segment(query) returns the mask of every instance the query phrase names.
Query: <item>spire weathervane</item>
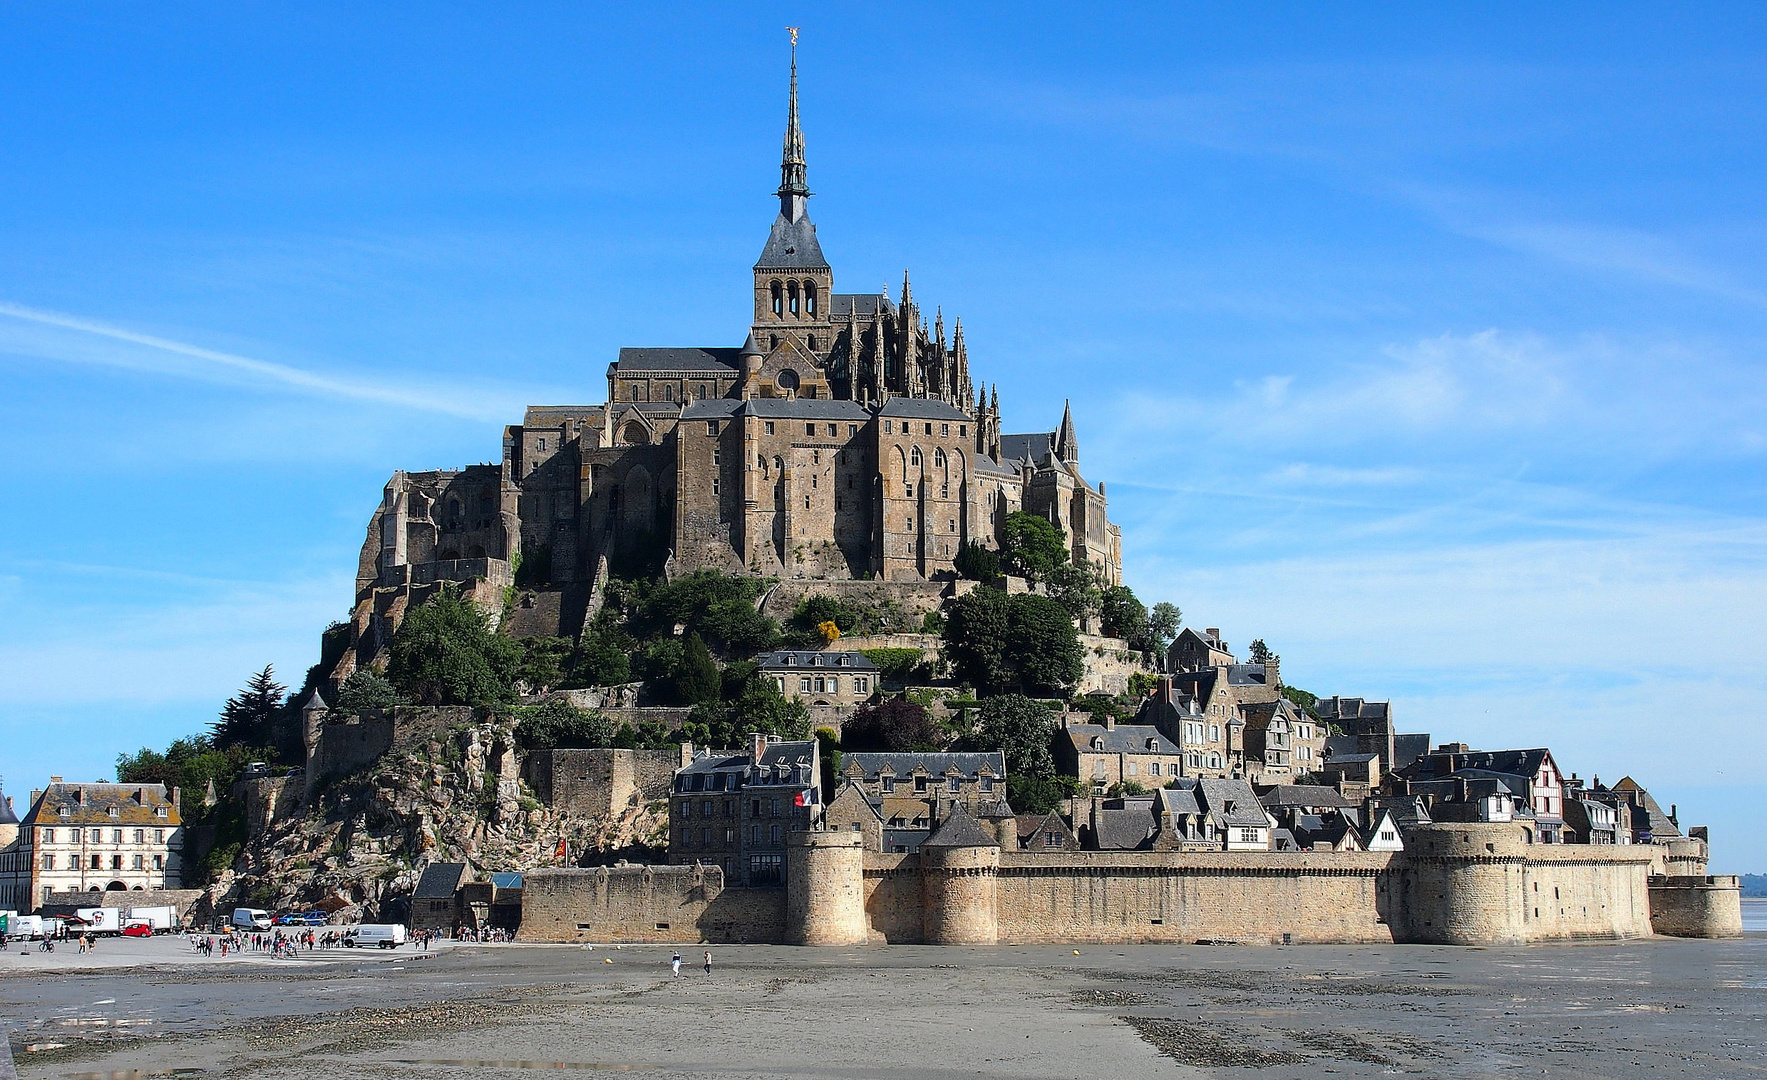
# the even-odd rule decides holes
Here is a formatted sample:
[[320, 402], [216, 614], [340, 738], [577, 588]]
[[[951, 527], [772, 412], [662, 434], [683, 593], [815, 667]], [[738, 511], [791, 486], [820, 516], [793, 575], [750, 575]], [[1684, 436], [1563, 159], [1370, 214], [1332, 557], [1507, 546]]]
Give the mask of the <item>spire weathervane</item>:
[[785, 134], [782, 164], [782, 182], [778, 192], [781, 202], [781, 212], [788, 221], [796, 222], [804, 216], [806, 199], [811, 194], [807, 187], [804, 141], [799, 122], [797, 90], [796, 51], [798, 27], [787, 27], [791, 37], [790, 89], [788, 111], [788, 126]]

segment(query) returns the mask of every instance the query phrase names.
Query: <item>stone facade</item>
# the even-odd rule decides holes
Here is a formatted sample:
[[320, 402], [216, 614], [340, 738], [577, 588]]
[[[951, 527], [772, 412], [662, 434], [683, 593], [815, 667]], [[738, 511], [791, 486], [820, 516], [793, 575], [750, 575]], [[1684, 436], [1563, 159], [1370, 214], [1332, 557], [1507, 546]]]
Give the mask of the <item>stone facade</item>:
[[[716, 867], [537, 872], [530, 875], [521, 940], [885, 943], [1181, 943], [1222, 940], [1251, 943], [1423, 943], [1478, 945], [1648, 937], [1651, 933], [1715, 937], [1733, 933], [1741, 915], [1734, 878], [1652, 878], [1652, 854], [1643, 847], [1532, 845], [1519, 827], [1481, 824], [1420, 826], [1410, 831], [1405, 852], [1003, 852], [972, 820], [953, 818], [960, 842], [940, 843], [937, 835], [917, 854], [862, 852], [850, 833], [809, 833], [793, 839], [794, 867], [805, 867], [786, 889], [725, 889]], [[861, 881], [864, 938], [854, 908], [854, 880]]]
[[[184, 840], [179, 791], [156, 784], [71, 783], [54, 776], [46, 789], [31, 792], [29, 811], [6, 831], [13, 833], [0, 864], [8, 868], [0, 878], [0, 894], [12, 898], [16, 910], [31, 911], [53, 894], [68, 892], [112, 892], [138, 897], [143, 892], [179, 888]], [[119, 907], [135, 901], [118, 899]]]
[[999, 394], [972, 383], [964, 331], [935, 308], [930, 324], [905, 275], [900, 293], [839, 293], [808, 214], [804, 175], [794, 79], [779, 211], [751, 275], [752, 315], [742, 347], [623, 348], [608, 369], [605, 403], [535, 406], [504, 432], [500, 462], [461, 469], [394, 474], [370, 523], [359, 561], [357, 605], [347, 649], [326, 674], [334, 690], [351, 671], [378, 661], [402, 614], [443, 581], [461, 583], [493, 612], [513, 578], [558, 594], [523, 609], [523, 632], [573, 635], [582, 627], [597, 566], [604, 557], [625, 574], [710, 568], [808, 579], [914, 581], [955, 577], [953, 559], [965, 541], [997, 546], [1006, 515], [1022, 509], [1058, 524], [1079, 559], [1098, 565], [1112, 585], [1121, 581], [1121, 531], [1109, 521], [1105, 490], [1080, 474], [1077, 430], [1068, 412], [1054, 430], [1012, 436], [1001, 432]]
[[667, 799], [672, 789], [674, 771], [692, 762], [692, 744], [682, 744], [678, 750], [639, 750], [614, 748], [541, 750], [529, 754], [524, 764], [524, 779], [540, 801], [549, 808], [578, 818], [608, 817], [655, 800]]

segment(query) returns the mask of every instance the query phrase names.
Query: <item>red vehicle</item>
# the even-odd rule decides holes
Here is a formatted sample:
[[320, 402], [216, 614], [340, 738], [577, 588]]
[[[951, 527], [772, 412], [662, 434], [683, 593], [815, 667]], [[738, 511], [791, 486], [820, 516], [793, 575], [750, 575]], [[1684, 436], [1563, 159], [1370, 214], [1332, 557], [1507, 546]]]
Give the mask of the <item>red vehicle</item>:
[[144, 922], [130, 922], [122, 930], [122, 936], [147, 938], [153, 936], [153, 930], [151, 924]]

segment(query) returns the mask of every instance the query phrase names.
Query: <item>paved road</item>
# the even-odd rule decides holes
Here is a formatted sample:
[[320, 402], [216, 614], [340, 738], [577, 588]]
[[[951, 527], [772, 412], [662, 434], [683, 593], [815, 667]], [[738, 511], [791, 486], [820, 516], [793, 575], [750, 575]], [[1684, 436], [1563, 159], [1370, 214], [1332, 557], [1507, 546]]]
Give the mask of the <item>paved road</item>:
[[11, 1026], [21, 1076], [96, 1078], [210, 1072], [253, 1077], [512, 1077], [538, 1070], [580, 1069], [694, 1077], [1106, 1077], [1541, 1076], [1767, 1077], [1767, 934], [1741, 940], [1495, 949], [1387, 947], [888, 948], [716, 947], [714, 975], [699, 972], [700, 946], [683, 946], [683, 975], [669, 975], [670, 948], [454, 945], [427, 959], [407, 951], [222, 964], [169, 956], [153, 966], [44, 973], [0, 970], [0, 1020]]

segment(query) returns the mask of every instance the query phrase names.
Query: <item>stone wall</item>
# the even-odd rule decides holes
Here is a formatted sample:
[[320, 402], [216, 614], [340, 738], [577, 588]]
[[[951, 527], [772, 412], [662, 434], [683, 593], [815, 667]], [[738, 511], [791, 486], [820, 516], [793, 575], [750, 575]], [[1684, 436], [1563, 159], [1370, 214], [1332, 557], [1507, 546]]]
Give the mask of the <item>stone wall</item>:
[[524, 767], [524, 778], [540, 800], [551, 809], [576, 817], [591, 818], [611, 816], [630, 807], [668, 798], [675, 770], [689, 762], [690, 746], [680, 750], [580, 749], [558, 749], [530, 753]]
[[704, 942], [780, 942], [786, 940], [786, 896], [784, 888], [724, 888], [722, 870], [714, 866], [619, 866], [588, 869], [541, 869], [525, 874], [522, 921], [517, 940], [525, 942], [602, 942], [657, 943]]
[[1147, 671], [1142, 662], [1142, 654], [1131, 650], [1123, 639], [1083, 633], [1079, 637], [1085, 665], [1085, 672], [1077, 693], [1101, 692], [1116, 695], [1127, 692], [1130, 678], [1135, 673]]
[[73, 915], [77, 908], [111, 906], [126, 909], [140, 907], [171, 906], [178, 912], [180, 920], [188, 920], [194, 907], [204, 894], [202, 889], [162, 889], [145, 891], [71, 892], [58, 892], [47, 894], [38, 912], [44, 916], [67, 917]]
[[[530, 876], [522, 929], [523, 940], [830, 942], [860, 939], [856, 904], [862, 904], [865, 939], [877, 943], [1186, 943], [1193, 942], [1518, 944], [1532, 942], [1627, 939], [1662, 933], [1717, 937], [1741, 922], [1733, 879], [1664, 879], [1661, 888], [1646, 888], [1653, 854], [1647, 847], [1527, 845], [1517, 825], [1434, 825], [1412, 830], [1406, 852], [1066, 852], [1048, 855], [983, 848], [940, 849], [909, 855], [823, 850], [807, 844], [796, 847], [792, 875], [815, 875], [793, 883], [791, 904], [781, 889], [724, 889], [717, 868], [673, 867], [540, 871]], [[836, 877], [858, 877], [858, 892]]]
[[1651, 876], [1649, 883], [1649, 900], [1651, 920], [1655, 932], [1669, 936], [1709, 938], [1739, 936], [1743, 933], [1740, 899], [1740, 882], [1737, 876], [1720, 875], [1716, 876]]
[[262, 776], [235, 782], [230, 793], [245, 809], [249, 834], [255, 836], [263, 835], [273, 825], [293, 815], [303, 805], [305, 789], [303, 778], [298, 776]]
[[946, 598], [957, 594], [960, 584], [973, 587], [974, 583], [936, 580], [931, 581], [829, 580], [794, 579], [784, 580], [764, 597], [760, 609], [762, 613], [782, 621], [790, 618], [799, 603], [808, 595], [829, 595], [853, 607], [879, 609], [892, 602], [900, 607], [909, 624], [898, 629], [917, 632], [922, 616], [939, 609]]

